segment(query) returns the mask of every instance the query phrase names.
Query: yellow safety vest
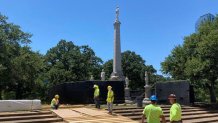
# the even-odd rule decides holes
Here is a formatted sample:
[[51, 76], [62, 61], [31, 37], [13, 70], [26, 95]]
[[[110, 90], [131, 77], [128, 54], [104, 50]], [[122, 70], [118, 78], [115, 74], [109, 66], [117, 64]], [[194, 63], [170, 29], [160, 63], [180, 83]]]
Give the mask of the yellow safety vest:
[[108, 91], [107, 98], [107, 100], [105, 100], [109, 103], [112, 103], [114, 100], [114, 93], [111, 89], [111, 91]]
[[98, 97], [100, 95], [100, 91], [98, 87], [96, 87], [94, 93], [94, 97]]

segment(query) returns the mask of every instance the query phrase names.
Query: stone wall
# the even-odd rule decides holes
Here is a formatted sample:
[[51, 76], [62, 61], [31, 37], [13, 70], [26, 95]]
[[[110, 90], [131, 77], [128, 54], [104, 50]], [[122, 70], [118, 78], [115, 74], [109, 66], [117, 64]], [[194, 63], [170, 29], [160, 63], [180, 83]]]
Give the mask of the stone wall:
[[173, 81], [169, 82], [158, 82], [156, 85], [155, 90], [156, 88], [156, 93], [160, 103], [168, 103], [168, 98], [169, 94], [174, 93], [172, 94], [176, 94], [177, 98], [177, 101], [182, 104], [186, 105], [190, 105], [189, 104], [194, 102], [194, 95], [193, 88], [189, 83], [188, 81]]

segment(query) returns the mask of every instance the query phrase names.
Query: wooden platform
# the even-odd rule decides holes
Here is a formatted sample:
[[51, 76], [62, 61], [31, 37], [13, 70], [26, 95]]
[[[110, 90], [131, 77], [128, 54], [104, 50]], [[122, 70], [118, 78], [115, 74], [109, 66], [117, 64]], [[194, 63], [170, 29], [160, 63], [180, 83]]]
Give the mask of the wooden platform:
[[92, 109], [88, 108], [76, 108], [72, 109], [64, 109], [54, 110], [52, 111], [60, 117], [64, 119], [63, 120], [69, 123], [125, 123], [139, 123], [136, 121], [134, 121], [126, 117], [121, 116], [116, 114], [112, 115], [107, 114], [107, 111], [103, 110]]

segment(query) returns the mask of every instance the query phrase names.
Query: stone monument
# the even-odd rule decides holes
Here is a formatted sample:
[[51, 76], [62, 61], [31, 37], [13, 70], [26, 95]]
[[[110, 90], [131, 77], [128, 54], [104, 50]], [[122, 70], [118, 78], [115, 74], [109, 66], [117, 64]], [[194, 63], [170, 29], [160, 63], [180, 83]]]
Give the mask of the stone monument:
[[129, 84], [129, 80], [127, 76], [125, 79], [126, 86], [125, 89], [125, 101], [126, 103], [130, 103], [131, 101], [130, 93]]
[[151, 86], [149, 84], [149, 76], [147, 71], [145, 71], [145, 87], [144, 85], [145, 91], [145, 96], [143, 102], [143, 103], [148, 104], [150, 103], [150, 99], [149, 99], [151, 95]]
[[94, 79], [93, 75], [90, 76], [90, 81], [93, 81]]
[[129, 88], [129, 80], [127, 76], [125, 79], [125, 86], [126, 84], [125, 88]]
[[105, 74], [104, 69], [102, 69], [101, 76], [101, 81], [105, 81]]
[[121, 24], [119, 20], [119, 7], [117, 7], [116, 10], [116, 19], [114, 23], [114, 51], [113, 66], [113, 71], [111, 75], [111, 80], [123, 80], [125, 79], [123, 75], [121, 64], [121, 50], [120, 35], [120, 24]]

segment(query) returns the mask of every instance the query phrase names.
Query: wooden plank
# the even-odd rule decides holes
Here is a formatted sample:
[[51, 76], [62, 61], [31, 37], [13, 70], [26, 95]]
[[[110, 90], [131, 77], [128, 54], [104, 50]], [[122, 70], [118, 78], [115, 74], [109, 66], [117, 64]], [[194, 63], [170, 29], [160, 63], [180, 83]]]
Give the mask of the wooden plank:
[[107, 111], [103, 110], [92, 109], [86, 108], [76, 108], [72, 109], [64, 109], [54, 110], [52, 111], [60, 117], [64, 119], [64, 121], [66, 121], [70, 123], [125, 123], [137, 123], [137, 122], [130, 119], [129, 118], [114, 114], [115, 115], [111, 115], [107, 114]]
[[79, 112], [83, 114], [85, 114], [91, 116], [95, 116], [104, 115], [108, 115], [106, 111], [104, 110], [97, 110], [86, 108], [75, 108], [71, 110], [78, 112]]
[[84, 116], [80, 113], [74, 111], [70, 109], [61, 109], [57, 110], [53, 110], [51, 111], [60, 117], [64, 119], [76, 117], [80, 117]]

